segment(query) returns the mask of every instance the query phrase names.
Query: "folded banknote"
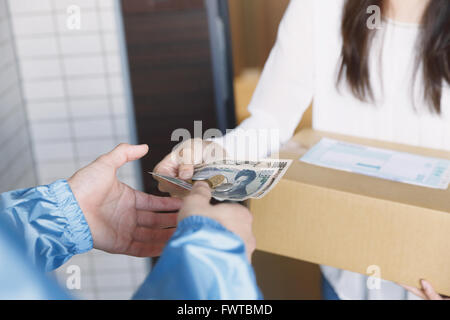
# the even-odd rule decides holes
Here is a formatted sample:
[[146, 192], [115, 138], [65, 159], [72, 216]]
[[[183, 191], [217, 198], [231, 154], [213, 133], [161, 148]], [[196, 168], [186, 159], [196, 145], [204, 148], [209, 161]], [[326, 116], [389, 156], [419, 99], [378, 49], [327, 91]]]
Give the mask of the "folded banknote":
[[254, 161], [221, 160], [206, 164], [198, 165], [194, 167], [194, 174], [191, 180], [187, 181], [172, 177], [150, 172], [155, 178], [164, 180], [188, 190], [192, 188], [193, 181], [207, 181], [212, 189], [212, 196], [219, 201], [243, 201], [250, 198], [261, 198], [267, 194], [278, 182], [286, 172], [293, 160], [283, 160], [265, 159], [267, 160]]

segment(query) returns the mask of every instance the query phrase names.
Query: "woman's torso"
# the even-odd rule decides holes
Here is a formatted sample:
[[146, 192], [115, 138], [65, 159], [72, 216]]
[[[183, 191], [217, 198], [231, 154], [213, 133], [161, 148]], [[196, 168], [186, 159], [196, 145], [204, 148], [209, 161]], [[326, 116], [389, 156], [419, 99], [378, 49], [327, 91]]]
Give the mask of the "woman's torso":
[[[412, 90], [417, 38], [421, 27], [413, 25], [402, 25], [391, 22], [383, 22], [372, 43], [369, 62], [371, 83], [375, 98], [375, 103], [363, 103], [356, 98], [346, 86], [345, 81], [339, 91], [336, 87], [336, 82], [342, 44], [340, 32], [344, 0], [292, 0], [280, 26], [277, 42], [267, 62], [260, 80], [249, 107], [252, 116], [240, 124], [239, 131], [230, 132], [221, 143], [225, 143], [227, 151], [238, 158], [242, 158], [236, 147], [241, 143], [246, 146], [242, 130], [265, 129], [276, 129], [279, 133], [279, 141], [283, 143], [288, 141], [294, 132], [303, 113], [313, 98], [313, 127], [319, 130], [445, 150], [450, 150], [450, 90], [447, 83], [444, 87], [441, 106], [442, 115], [433, 115], [421, 97], [423, 81], [419, 72], [415, 86], [417, 90]], [[366, 290], [366, 276], [328, 267], [322, 267], [324, 274], [341, 298], [356, 299], [401, 299], [414, 297], [399, 286], [389, 282], [383, 282], [380, 290]], [[264, 138], [252, 147], [263, 156], [275, 152], [279, 145], [270, 146]], [[242, 141], [233, 144], [235, 138]]]
[[[420, 26], [402, 24], [391, 21], [383, 21], [372, 43], [369, 66], [371, 83], [375, 98], [375, 103], [364, 103], [355, 98], [344, 82], [338, 91], [336, 82], [342, 44], [340, 29], [344, 0], [325, 0], [314, 2], [314, 95], [313, 127], [319, 130], [432, 148], [450, 150], [450, 92], [448, 84], [445, 84], [441, 104], [442, 112], [440, 116], [432, 113], [421, 97], [423, 85], [422, 74], [418, 73], [414, 89], [412, 91], [416, 58], [417, 38], [420, 32]], [[383, 281], [380, 290], [368, 290], [366, 286], [367, 277], [362, 275], [329, 267], [321, 267], [324, 274], [341, 297], [351, 299], [412, 299], [416, 298], [394, 283]]]
[[323, 1], [315, 1], [314, 37], [314, 75], [315, 81], [313, 125], [316, 129], [394, 142], [439, 149], [450, 150], [450, 89], [446, 83], [441, 102], [442, 115], [433, 115], [425, 102], [421, 99], [423, 87], [422, 75], [420, 71], [416, 77], [415, 90], [412, 91], [416, 58], [416, 41], [421, 28], [417, 25], [411, 25], [382, 21], [381, 30], [377, 30], [370, 52], [369, 66], [371, 83], [375, 98], [375, 103], [363, 103], [354, 97], [343, 80], [339, 92], [336, 87], [336, 81], [342, 43], [340, 34], [343, 0], [327, 0]]

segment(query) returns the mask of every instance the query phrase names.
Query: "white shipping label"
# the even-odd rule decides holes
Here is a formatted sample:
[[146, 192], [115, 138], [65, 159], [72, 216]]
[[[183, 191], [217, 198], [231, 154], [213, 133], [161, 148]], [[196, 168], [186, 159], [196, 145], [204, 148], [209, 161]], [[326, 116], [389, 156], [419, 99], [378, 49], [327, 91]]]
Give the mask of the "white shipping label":
[[300, 160], [307, 163], [319, 166], [366, 175], [399, 182], [438, 189], [447, 189], [450, 182], [450, 160], [427, 157], [384, 149], [370, 147], [338, 141], [332, 139], [324, 138], [309, 150]]

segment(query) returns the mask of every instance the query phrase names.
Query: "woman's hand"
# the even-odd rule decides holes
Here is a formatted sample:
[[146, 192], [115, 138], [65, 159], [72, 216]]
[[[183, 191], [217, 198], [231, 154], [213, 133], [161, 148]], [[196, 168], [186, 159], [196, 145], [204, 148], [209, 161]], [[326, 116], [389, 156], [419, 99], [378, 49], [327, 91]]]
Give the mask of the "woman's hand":
[[421, 280], [421, 284], [422, 288], [420, 289], [414, 287], [403, 285], [401, 286], [403, 287], [410, 292], [423, 299], [428, 300], [450, 300], [450, 298], [445, 296], [443, 296], [437, 293], [429, 282], [425, 280]]
[[109, 153], [102, 156], [86, 167], [75, 173], [68, 181], [71, 188], [84, 214], [90, 228], [95, 248], [108, 252], [136, 256], [159, 256], [164, 246], [175, 230], [173, 227], [177, 225], [177, 213], [156, 213], [178, 211], [182, 203], [180, 199], [155, 197], [136, 190], [119, 181], [116, 176], [117, 170], [128, 162], [140, 159], [148, 152], [148, 145], [135, 146], [122, 143]]
[[[216, 143], [199, 139], [191, 139], [181, 144], [168, 155], [154, 168], [154, 172], [159, 174], [178, 178], [183, 180], [187, 180], [192, 178], [194, 171], [194, 166], [198, 164], [207, 163], [216, 160], [225, 158], [226, 154], [223, 148]], [[182, 188], [163, 180], [158, 179], [159, 182], [158, 187], [160, 191], [169, 193], [175, 197], [185, 197], [189, 192]]]

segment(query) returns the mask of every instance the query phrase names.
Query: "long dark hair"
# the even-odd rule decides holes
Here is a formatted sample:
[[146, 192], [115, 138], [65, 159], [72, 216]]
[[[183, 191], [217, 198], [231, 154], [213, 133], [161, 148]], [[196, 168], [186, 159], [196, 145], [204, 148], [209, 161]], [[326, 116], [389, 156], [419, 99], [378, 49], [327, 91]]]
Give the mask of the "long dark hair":
[[[422, 26], [418, 44], [417, 62], [416, 71], [421, 67], [423, 71], [424, 85], [424, 99], [438, 115], [441, 111], [441, 100], [444, 81], [450, 84], [450, 0], [431, 0], [422, 17]], [[341, 29], [343, 44], [341, 55], [341, 63], [338, 78], [338, 84], [345, 77], [354, 95], [363, 102], [373, 98], [373, 93], [370, 82], [369, 71], [369, 58], [370, 46], [376, 29], [371, 30], [366, 25], [368, 17], [367, 10], [369, 6], [376, 5], [384, 12], [385, 8], [385, 0], [347, 0], [345, 4]]]

